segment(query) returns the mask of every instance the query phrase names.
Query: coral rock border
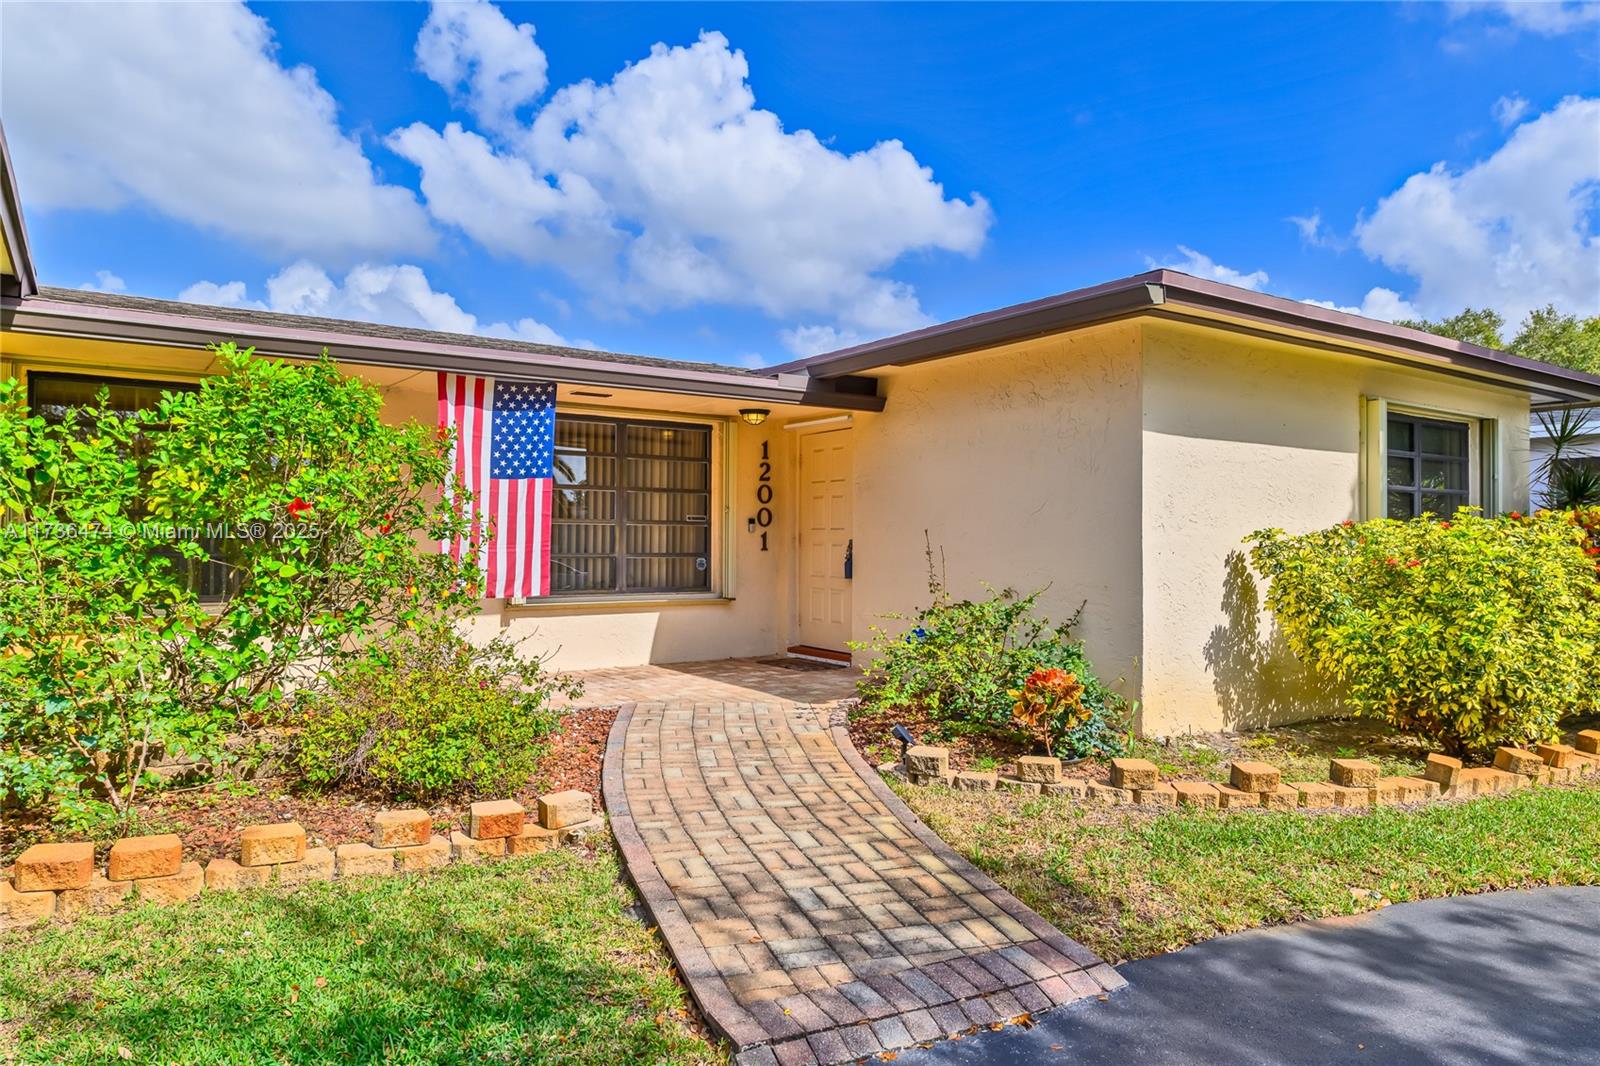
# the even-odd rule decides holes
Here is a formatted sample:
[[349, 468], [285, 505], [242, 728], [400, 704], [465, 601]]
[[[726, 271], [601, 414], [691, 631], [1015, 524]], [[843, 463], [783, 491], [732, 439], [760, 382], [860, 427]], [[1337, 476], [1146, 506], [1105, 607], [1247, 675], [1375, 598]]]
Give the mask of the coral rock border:
[[52, 918], [71, 921], [85, 914], [109, 911], [133, 899], [161, 904], [175, 904], [208, 892], [222, 892], [270, 886], [289, 887], [339, 878], [385, 876], [544, 851], [583, 837], [603, 824], [588, 792], [566, 791], [539, 798], [537, 817], [530, 821], [524, 808], [512, 800], [481, 801], [470, 806], [466, 832], [453, 832], [448, 839], [435, 833], [431, 816], [422, 809], [378, 811], [369, 841], [310, 848], [304, 828], [293, 822], [245, 827], [241, 832], [237, 858], [217, 858], [205, 864], [184, 860], [181, 839], [173, 834], [123, 838], [112, 844], [104, 873], [96, 867], [93, 843], [73, 842], [32, 845], [17, 858], [9, 877], [0, 880], [0, 932], [18, 929]]
[[950, 770], [948, 749], [927, 744], [908, 747], [903, 762], [883, 764], [882, 771], [903, 775], [913, 786], [942, 785], [960, 791], [1008, 791], [1039, 795], [1063, 795], [1093, 804], [1210, 809], [1260, 808], [1284, 811], [1369, 808], [1493, 794], [1537, 784], [1560, 784], [1600, 775], [1600, 729], [1579, 732], [1575, 744], [1538, 744], [1533, 750], [1499, 747], [1492, 767], [1464, 768], [1460, 760], [1441, 754], [1429, 754], [1422, 777], [1383, 776], [1378, 765], [1362, 759], [1332, 758], [1327, 782], [1282, 782], [1280, 769], [1265, 762], [1240, 760], [1230, 764], [1230, 782], [1161, 781], [1158, 767], [1148, 759], [1113, 758], [1108, 777], [1095, 779], [1067, 778], [1060, 759], [1034, 756], [1019, 757], [1009, 772]]

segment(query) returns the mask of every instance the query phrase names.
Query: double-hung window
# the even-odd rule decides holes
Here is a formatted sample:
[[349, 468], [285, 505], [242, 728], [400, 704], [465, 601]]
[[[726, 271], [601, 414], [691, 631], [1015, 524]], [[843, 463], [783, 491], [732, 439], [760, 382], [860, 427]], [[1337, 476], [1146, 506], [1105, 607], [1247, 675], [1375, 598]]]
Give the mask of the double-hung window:
[[1436, 418], [1389, 413], [1387, 423], [1385, 510], [1388, 518], [1408, 519], [1427, 513], [1446, 519], [1471, 502], [1471, 466], [1472, 428], [1469, 423]]
[[709, 426], [557, 414], [554, 456], [555, 495], [552, 537], [551, 595], [670, 594], [711, 591], [712, 430]]

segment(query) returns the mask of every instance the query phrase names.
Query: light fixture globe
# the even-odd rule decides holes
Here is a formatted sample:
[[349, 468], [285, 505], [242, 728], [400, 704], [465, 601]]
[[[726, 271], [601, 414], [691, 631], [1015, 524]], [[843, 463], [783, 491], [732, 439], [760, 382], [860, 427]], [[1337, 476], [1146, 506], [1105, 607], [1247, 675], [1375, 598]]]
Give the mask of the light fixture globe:
[[770, 412], [766, 409], [759, 409], [752, 408], [748, 409], [741, 409], [738, 413], [744, 422], [752, 426], [759, 426], [765, 422]]

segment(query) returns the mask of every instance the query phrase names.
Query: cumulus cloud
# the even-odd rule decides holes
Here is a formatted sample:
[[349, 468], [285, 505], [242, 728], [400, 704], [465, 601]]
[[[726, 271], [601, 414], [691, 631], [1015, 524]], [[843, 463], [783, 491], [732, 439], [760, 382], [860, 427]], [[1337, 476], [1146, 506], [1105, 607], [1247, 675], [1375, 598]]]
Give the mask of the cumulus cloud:
[[283, 67], [269, 26], [241, 3], [173, 4], [75, 4], [17, 3], [5, 5], [3, 16], [8, 47], [0, 73], [6, 128], [30, 207], [113, 210], [134, 203], [273, 254], [318, 256], [330, 260], [423, 249], [432, 242], [431, 224], [410, 190], [382, 182], [357, 140], [340, 130], [335, 102], [308, 67]]
[[[706, 303], [752, 306], [779, 318], [818, 318], [840, 330], [879, 336], [927, 322], [913, 288], [884, 274], [907, 254], [929, 251], [975, 254], [986, 237], [993, 213], [982, 196], [948, 197], [933, 175], [897, 140], [849, 153], [833, 149], [807, 130], [787, 131], [778, 116], [756, 106], [746, 59], [721, 33], [707, 32], [689, 46], [659, 45], [604, 84], [585, 80], [557, 90], [529, 123], [512, 129], [506, 106], [483, 106], [497, 143], [454, 122], [439, 130], [419, 123], [392, 132], [387, 144], [420, 168], [428, 211], [491, 251], [533, 263], [553, 264], [573, 277], [599, 305], [650, 310]], [[427, 61], [455, 91], [481, 96], [462, 72], [487, 51], [475, 41], [528, 30], [521, 46], [503, 51], [543, 77], [544, 57], [533, 58], [532, 27], [515, 27], [490, 5], [473, 5], [473, 30], [428, 40], [428, 50], [457, 49]], [[526, 88], [509, 93], [508, 99], [529, 100]]]
[[1152, 269], [1165, 268], [1257, 291], [1263, 290], [1269, 281], [1269, 275], [1263, 270], [1245, 272], [1233, 269], [1217, 262], [1210, 257], [1182, 244], [1176, 247], [1182, 258], [1170, 258], [1162, 262], [1146, 256], [1147, 266]]
[[870, 339], [856, 332], [827, 325], [814, 324], [798, 326], [780, 331], [779, 337], [785, 348], [798, 358], [803, 358], [854, 346]]
[[1301, 302], [1317, 306], [1390, 322], [1402, 319], [1415, 319], [1421, 317], [1416, 308], [1393, 289], [1381, 287], [1373, 287], [1368, 292], [1359, 306], [1341, 305], [1333, 301], [1306, 299]]
[[1559, 36], [1600, 23], [1600, 4], [1589, 0], [1554, 2], [1547, 0], [1503, 0], [1492, 3], [1452, 3], [1451, 8], [1453, 17], [1481, 14], [1500, 20], [1514, 28], [1544, 36]]
[[1600, 182], [1600, 99], [1567, 98], [1551, 110], [1516, 127], [1502, 147], [1486, 159], [1458, 171], [1442, 163], [1410, 177], [1356, 225], [1356, 240], [1363, 253], [1417, 282], [1412, 301], [1427, 318], [1453, 314], [1465, 306], [1492, 307], [1514, 323], [1530, 310], [1552, 302], [1565, 311], [1588, 314], [1600, 313], [1600, 248], [1594, 227], [1594, 209]]
[[95, 274], [95, 281], [87, 282], [79, 286], [80, 290], [111, 293], [126, 291], [126, 285], [124, 279], [108, 270], [97, 270]]
[[186, 302], [415, 327], [441, 331], [529, 341], [554, 345], [569, 345], [558, 332], [531, 318], [508, 322], [481, 323], [476, 316], [462, 309], [451, 294], [434, 290], [423, 271], [413, 264], [360, 264], [348, 272], [342, 282], [337, 282], [320, 266], [302, 259], [267, 279], [265, 300], [251, 298], [243, 281], [197, 282], [180, 292], [179, 299]]
[[534, 40], [535, 26], [526, 23], [514, 25], [486, 0], [434, 4], [416, 42], [415, 53], [419, 70], [450, 93], [453, 100], [473, 113], [484, 127], [497, 130], [514, 127], [518, 109], [540, 98], [547, 85], [547, 57]]
[[1508, 129], [1516, 124], [1527, 114], [1531, 107], [1530, 102], [1519, 94], [1498, 97], [1491, 110], [1493, 116], [1502, 129]]

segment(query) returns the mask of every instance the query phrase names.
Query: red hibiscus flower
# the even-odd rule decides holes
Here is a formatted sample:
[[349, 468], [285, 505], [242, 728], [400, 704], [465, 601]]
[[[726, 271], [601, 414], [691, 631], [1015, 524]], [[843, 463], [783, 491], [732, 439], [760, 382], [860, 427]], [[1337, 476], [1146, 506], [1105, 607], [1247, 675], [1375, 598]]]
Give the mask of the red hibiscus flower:
[[308, 511], [313, 509], [312, 505], [301, 498], [297, 496], [287, 507], [288, 512], [292, 521], [298, 521], [301, 515]]

